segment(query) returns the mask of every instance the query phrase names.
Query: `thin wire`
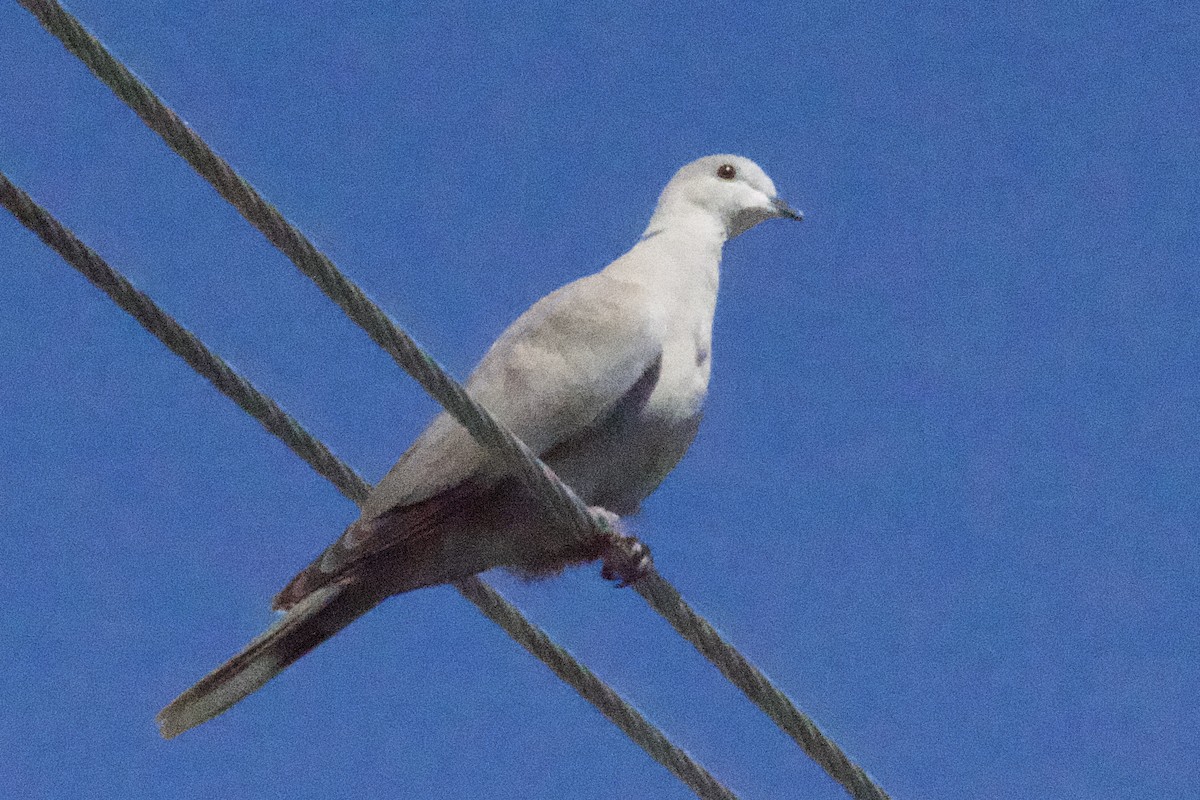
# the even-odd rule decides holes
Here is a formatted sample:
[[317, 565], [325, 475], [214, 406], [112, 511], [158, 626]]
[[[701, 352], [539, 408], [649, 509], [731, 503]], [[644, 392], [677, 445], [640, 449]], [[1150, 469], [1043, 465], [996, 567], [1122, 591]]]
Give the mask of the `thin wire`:
[[[367, 296], [206, 143], [74, 18], [54, 0], [17, 0], [27, 9], [150, 127], [355, 321], [482, 444], [495, 450], [523, 482], [564, 522], [564, 535], [581, 540], [605, 530], [580, 501], [523, 443], [480, 406], [397, 326]], [[887, 799], [886, 793], [776, 687], [771, 680], [715, 631], [655, 570], [638, 582], [638, 592], [757, 706], [761, 709], [854, 798]]]
[[[152, 301], [0, 172], [0, 202], [23, 224], [172, 351], [279, 439], [353, 502], [362, 504], [371, 486], [281, 408]], [[460, 593], [599, 710], [637, 744], [705, 800], [737, 800], [736, 796], [623, 698], [529, 620], [483, 580], [474, 577], [455, 584]]]

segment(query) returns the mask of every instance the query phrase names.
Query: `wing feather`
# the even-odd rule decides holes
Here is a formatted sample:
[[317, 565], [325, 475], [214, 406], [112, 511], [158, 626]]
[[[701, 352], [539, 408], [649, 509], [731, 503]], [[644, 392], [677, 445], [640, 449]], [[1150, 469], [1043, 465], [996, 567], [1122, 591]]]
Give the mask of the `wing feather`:
[[[663, 322], [653, 312], [654, 306], [643, 287], [598, 273], [574, 282], [538, 301], [497, 340], [466, 383], [468, 392], [539, 455], [589, 428], [622, 398], [660, 354]], [[423, 501], [471, 478], [487, 486], [502, 476], [506, 470], [460, 425], [443, 411], [373, 490], [363, 507], [363, 519]]]
[[[467, 391], [537, 453], [543, 454], [578, 437], [630, 403], [643, 404], [658, 377], [661, 361], [661, 332], [640, 286], [619, 281], [600, 273], [569, 284], [535, 304], [497, 340], [468, 380]], [[287, 609], [317, 589], [347, 575], [364, 561], [437, 530], [439, 525], [452, 511], [485, 496], [508, 472], [445, 411], [437, 417], [369, 495], [359, 519], [276, 596], [273, 607]]]

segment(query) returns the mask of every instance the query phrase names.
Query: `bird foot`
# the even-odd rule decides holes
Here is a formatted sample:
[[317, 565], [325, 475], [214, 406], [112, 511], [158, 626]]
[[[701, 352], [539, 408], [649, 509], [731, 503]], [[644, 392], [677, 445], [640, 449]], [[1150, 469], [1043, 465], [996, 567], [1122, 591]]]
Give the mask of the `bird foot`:
[[608, 527], [607, 539], [603, 542], [601, 556], [602, 562], [601, 577], [606, 580], [617, 581], [616, 588], [623, 588], [631, 585], [646, 576], [654, 568], [649, 548], [635, 537], [626, 535], [620, 532], [618, 515], [600, 507], [591, 507], [590, 511], [601, 518], [601, 523]]

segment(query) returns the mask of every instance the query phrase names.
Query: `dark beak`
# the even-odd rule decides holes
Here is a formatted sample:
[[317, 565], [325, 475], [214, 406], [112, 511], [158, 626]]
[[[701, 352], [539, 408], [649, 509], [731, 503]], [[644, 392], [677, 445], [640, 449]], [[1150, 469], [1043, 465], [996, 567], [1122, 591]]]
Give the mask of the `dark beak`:
[[803, 213], [793, 209], [781, 198], [776, 197], [772, 201], [772, 205], [779, 217], [784, 217], [798, 221], [802, 221], [804, 217]]

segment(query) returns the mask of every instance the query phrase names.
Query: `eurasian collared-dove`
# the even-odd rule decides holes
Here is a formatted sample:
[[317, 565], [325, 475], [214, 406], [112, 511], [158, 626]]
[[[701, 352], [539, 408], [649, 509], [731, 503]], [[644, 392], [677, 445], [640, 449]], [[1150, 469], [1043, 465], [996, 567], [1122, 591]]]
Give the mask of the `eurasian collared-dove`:
[[[631, 250], [598, 273], [579, 279], [541, 299], [512, 324], [489, 350], [466, 384], [469, 393], [530, 447], [584, 502], [617, 515], [631, 515], [684, 455], [697, 430], [709, 379], [711, 334], [723, 243], [768, 218], [803, 218], [777, 196], [772, 180], [752, 161], [735, 155], [714, 155], [687, 164], [665, 186], [645, 233]], [[552, 574], [569, 565], [605, 557], [607, 572], [634, 581], [637, 567], [610, 554], [603, 542], [572, 546], [535, 499], [452, 418], [442, 412], [371, 492], [357, 521], [277, 595], [273, 606], [287, 613], [237, 655], [181, 695], [157, 716], [163, 736], [170, 738], [221, 713], [390, 595], [456, 580], [499, 566], [530, 576]]]

